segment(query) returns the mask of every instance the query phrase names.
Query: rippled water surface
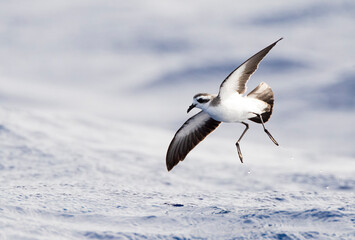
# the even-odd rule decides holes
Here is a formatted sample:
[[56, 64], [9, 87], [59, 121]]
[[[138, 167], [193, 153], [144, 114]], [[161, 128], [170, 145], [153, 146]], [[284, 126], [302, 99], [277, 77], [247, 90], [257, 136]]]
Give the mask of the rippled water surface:
[[[209, 155], [202, 160], [188, 159], [171, 172], [166, 171], [163, 158], [155, 154], [156, 150], [162, 144], [160, 140], [137, 143], [142, 145], [135, 152], [127, 142], [134, 141], [139, 133], [154, 134], [159, 138], [171, 137], [164, 131], [133, 127], [128, 124], [116, 123], [101, 119], [83, 122], [78, 116], [56, 116], [10, 111], [4, 109], [0, 112], [8, 118], [1, 124], [1, 192], [0, 225], [3, 230], [0, 236], [15, 239], [80, 238], [99, 239], [133, 239], [137, 238], [180, 239], [192, 238], [255, 239], [265, 238], [278, 239], [351, 239], [354, 235], [354, 179], [349, 175], [339, 176], [334, 170], [321, 173], [315, 169], [320, 167], [310, 161], [311, 167], [305, 170], [301, 168], [285, 168], [285, 171], [272, 171], [266, 163], [248, 164], [242, 165], [235, 159], [214, 161]], [[258, 153], [249, 155], [249, 161], [257, 160]], [[108, 144], [100, 143], [99, 136], [107, 139]], [[116, 138], [124, 132], [126, 139]], [[71, 138], [71, 144], [67, 145], [67, 140]], [[108, 130], [105, 125], [111, 126]], [[206, 164], [200, 165], [204, 160]]]
[[[354, 44], [355, 2], [351, 0], [326, 0], [214, 1], [135, 0], [125, 1], [54, 0], [50, 1], [32, 0], [4, 1], [0, 5], [0, 239], [293, 239], [355, 239], [355, 177]], [[265, 125], [279, 143], [279, 148], [271, 142], [259, 124], [252, 123], [241, 143], [245, 163], [240, 163], [235, 144], [244, 128], [243, 124], [222, 124], [169, 173], [165, 166], [166, 150], [176, 130], [198, 110], [185, 114], [193, 96], [200, 92], [217, 93], [219, 85], [230, 72], [251, 56], [283, 36], [283, 39], [267, 55], [249, 81], [247, 93], [263, 81], [273, 88], [275, 102], [272, 117]]]

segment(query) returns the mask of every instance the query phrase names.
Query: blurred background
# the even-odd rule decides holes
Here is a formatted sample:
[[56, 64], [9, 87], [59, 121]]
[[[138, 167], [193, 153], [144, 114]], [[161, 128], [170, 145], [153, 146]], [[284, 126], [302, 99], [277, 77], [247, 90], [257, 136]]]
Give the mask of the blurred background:
[[[91, 238], [98, 239], [151, 238], [172, 239], [201, 238], [230, 239], [238, 235], [242, 239], [310, 239], [349, 239], [353, 237], [355, 170], [355, 27], [355, 2], [351, 0], [234, 1], [138, 0], [127, 1], [61, 0], [2, 0], [0, 5], [0, 179], [2, 183], [0, 194], [0, 238], [19, 239]], [[216, 93], [225, 77], [245, 60], [281, 37], [285, 38], [270, 51], [248, 83], [248, 93], [263, 80], [272, 87], [275, 95], [274, 113], [266, 126], [281, 146], [276, 147], [262, 130], [262, 126], [252, 123], [241, 144], [245, 164], [239, 163], [235, 143], [245, 127], [241, 124], [223, 124], [187, 156], [186, 160], [168, 173], [165, 167], [166, 150], [177, 129], [198, 110], [185, 114], [194, 94], [202, 92]]]
[[[110, 1], [2, 1], [0, 12], [0, 106], [13, 106], [17, 108], [83, 112], [110, 117], [115, 119], [168, 129], [173, 133], [188, 117], [185, 113], [193, 95], [200, 92], [217, 93], [221, 81], [236, 67], [252, 55], [279, 38], [285, 37], [262, 62], [259, 69], [248, 84], [249, 92], [263, 80], [274, 89], [276, 102], [273, 116], [268, 124], [271, 131], [282, 145], [325, 151], [330, 154], [354, 156], [355, 129], [353, 125], [355, 118], [355, 105], [354, 92], [355, 88], [354, 37], [355, 4], [351, 1], [269, 1], [263, 4], [258, 1], [238, 2], [226, 0], [217, 4], [213, 1]], [[234, 128], [236, 138], [244, 126], [228, 126], [227, 134]], [[258, 142], [259, 135], [249, 134], [248, 138]]]

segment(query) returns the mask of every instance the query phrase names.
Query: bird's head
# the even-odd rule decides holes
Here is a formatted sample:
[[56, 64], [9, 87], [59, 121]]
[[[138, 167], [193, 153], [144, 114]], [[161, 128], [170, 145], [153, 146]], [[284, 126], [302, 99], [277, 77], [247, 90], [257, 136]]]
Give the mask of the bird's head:
[[191, 105], [189, 107], [187, 111], [188, 112], [194, 108], [196, 107], [202, 109], [202, 110], [207, 108], [211, 102], [214, 97], [213, 95], [205, 93], [198, 93], [200, 94], [196, 94], [193, 98], [193, 101]]

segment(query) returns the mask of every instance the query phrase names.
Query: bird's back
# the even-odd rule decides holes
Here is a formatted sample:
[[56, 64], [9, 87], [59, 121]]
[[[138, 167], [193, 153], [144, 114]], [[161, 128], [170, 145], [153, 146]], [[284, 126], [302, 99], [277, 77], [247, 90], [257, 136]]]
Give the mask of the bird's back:
[[[266, 83], [262, 82], [253, 90], [247, 95], [247, 98], [257, 99], [266, 103], [268, 106], [261, 115], [263, 119], [263, 122], [267, 122], [270, 118], [272, 113], [274, 102], [274, 95], [272, 90]], [[252, 117], [248, 119], [257, 123], [261, 123], [261, 121], [259, 117]]]

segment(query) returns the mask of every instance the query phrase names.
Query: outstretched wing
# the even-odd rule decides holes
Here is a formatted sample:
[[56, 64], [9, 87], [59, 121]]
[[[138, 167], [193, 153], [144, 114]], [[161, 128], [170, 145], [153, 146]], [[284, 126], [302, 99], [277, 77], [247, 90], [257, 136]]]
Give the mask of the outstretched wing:
[[230, 73], [220, 86], [220, 88], [218, 96], [223, 99], [228, 97], [236, 91], [240, 94], [245, 93], [246, 89], [246, 84], [250, 77], [257, 69], [258, 65], [261, 61], [266, 55], [276, 44], [278, 42], [284, 38], [281, 38], [275, 42], [257, 53], [251, 57], [232, 72]]
[[173, 167], [179, 163], [179, 161], [183, 161], [187, 154], [198, 144], [209, 134], [219, 126], [220, 122], [213, 119], [206, 113], [201, 111], [189, 119], [188, 119], [176, 133], [174, 137], [169, 146], [166, 157], [166, 165], [169, 172]]

